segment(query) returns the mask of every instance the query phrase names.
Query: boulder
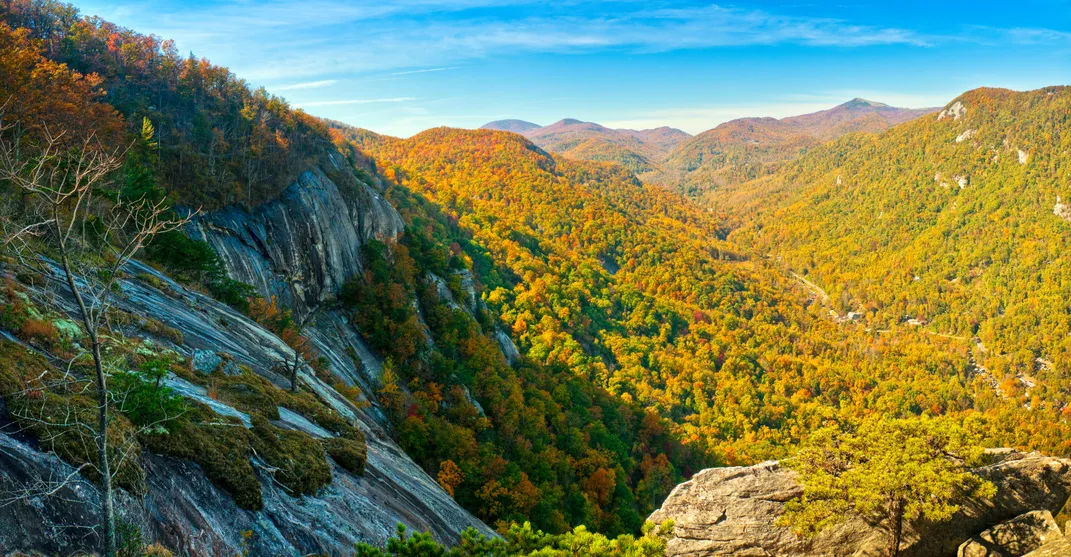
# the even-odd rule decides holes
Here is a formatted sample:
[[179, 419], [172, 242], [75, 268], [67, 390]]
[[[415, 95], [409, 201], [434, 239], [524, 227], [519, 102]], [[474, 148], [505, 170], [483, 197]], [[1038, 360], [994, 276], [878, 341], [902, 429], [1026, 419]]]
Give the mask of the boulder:
[[1063, 537], [1063, 538], [1047, 544], [1025, 555], [1024, 557], [1066, 557], [1071, 555], [1071, 537]]
[[1036, 549], [1049, 542], [1064, 538], [1050, 511], [1032, 511], [995, 526], [968, 540], [960, 546], [957, 557], [1018, 557]]
[[213, 351], [209, 350], [194, 350], [191, 359], [191, 364], [193, 371], [206, 375], [213, 373], [223, 362], [223, 358]]
[[210, 375], [217, 370], [219, 370], [226, 375], [231, 376], [240, 375], [242, 372], [238, 365], [230, 355], [223, 353], [217, 353], [210, 350], [194, 350], [191, 359], [191, 367], [193, 371], [206, 375]]
[[[796, 473], [777, 462], [771, 461], [747, 467], [714, 468], [701, 471], [690, 480], [677, 486], [660, 508], [648, 518], [655, 523], [674, 520], [674, 532], [667, 546], [667, 557], [758, 556], [784, 555], [836, 557], [882, 555], [888, 543], [888, 531], [857, 519], [849, 519], [810, 539], [798, 537], [787, 527], [777, 525], [777, 520], [784, 512], [784, 504], [802, 493]], [[1039, 454], [1003, 450], [990, 452], [991, 463], [974, 471], [998, 486], [998, 494], [990, 501], [967, 500], [952, 520], [937, 525], [920, 521], [905, 527], [901, 555], [905, 557], [935, 557], [956, 555], [959, 545], [971, 537], [997, 524], [1034, 510], [1059, 511], [1071, 494], [1071, 461]]]

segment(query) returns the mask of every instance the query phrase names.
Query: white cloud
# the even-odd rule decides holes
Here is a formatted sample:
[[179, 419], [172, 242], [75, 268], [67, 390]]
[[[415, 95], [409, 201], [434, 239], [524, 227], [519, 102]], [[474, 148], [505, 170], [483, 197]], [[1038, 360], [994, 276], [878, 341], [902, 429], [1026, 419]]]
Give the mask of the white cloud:
[[415, 74], [438, 72], [455, 70], [461, 68], [458, 66], [454, 66], [450, 67], [443, 67], [413, 70], [394, 72], [387, 75], [389, 76], [399, 76]]
[[295, 105], [300, 108], [313, 107], [330, 106], [353, 105], [373, 104], [384, 103], [398, 103], [418, 100], [416, 98], [410, 97], [393, 97], [389, 98], [363, 99], [352, 99], [308, 102]]
[[[399, 0], [373, 3], [338, 0], [314, 0], [300, 3], [272, 1], [250, 5], [245, 1], [192, 6], [172, 1], [152, 5], [125, 3], [100, 7], [126, 25], [176, 39], [181, 49], [209, 55], [216, 62], [230, 66], [236, 73], [254, 81], [274, 81], [290, 78], [397, 70], [393, 75], [455, 69], [460, 62], [494, 56], [528, 52], [587, 52], [610, 48], [646, 52], [730, 46], [787, 44], [848, 47], [892, 44], [927, 45], [932, 39], [906, 29], [859, 25], [835, 19], [789, 16], [713, 5], [672, 9], [648, 9], [644, 3], [580, 4], [545, 8], [534, 0]], [[522, 5], [522, 10], [494, 10], [505, 5]]]
[[278, 92], [294, 90], [312, 89], [328, 87], [337, 83], [337, 80], [319, 80], [321, 81], [316, 81], [296, 83], [272, 88], [272, 90]]

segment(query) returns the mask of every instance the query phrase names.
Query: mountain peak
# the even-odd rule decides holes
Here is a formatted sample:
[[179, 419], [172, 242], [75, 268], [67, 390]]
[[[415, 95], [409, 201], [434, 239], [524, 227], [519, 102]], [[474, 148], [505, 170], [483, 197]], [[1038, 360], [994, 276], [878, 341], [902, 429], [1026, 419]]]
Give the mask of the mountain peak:
[[486, 129], [519, 133], [523, 133], [531, 130], [540, 128], [539, 124], [517, 119], [506, 119], [490, 122], [484, 125], [479, 129]]
[[865, 99], [857, 97], [841, 105], [839, 107], [850, 109], [884, 108], [889, 108], [889, 105], [882, 103]]

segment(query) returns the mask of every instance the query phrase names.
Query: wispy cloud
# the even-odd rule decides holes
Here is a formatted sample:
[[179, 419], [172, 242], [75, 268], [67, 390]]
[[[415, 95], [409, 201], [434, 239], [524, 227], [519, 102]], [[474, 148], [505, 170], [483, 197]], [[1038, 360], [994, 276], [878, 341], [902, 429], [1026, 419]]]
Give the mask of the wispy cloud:
[[461, 68], [458, 66], [453, 66], [449, 67], [443, 67], [412, 70], [395, 72], [387, 74], [389, 76], [399, 76], [415, 74], [438, 72], [456, 70]]
[[321, 80], [319, 81], [315, 81], [296, 83], [272, 88], [273, 91], [279, 92], [295, 90], [314, 89], [332, 86], [337, 83], [337, 80]]
[[[980, 8], [962, 16], [954, 10], [935, 10], [931, 17], [891, 17], [887, 10], [836, 8], [818, 3], [801, 6], [742, 0], [733, 5], [708, 4], [702, 0], [566, 0], [558, 4], [532, 0], [154, 0], [75, 0], [86, 14], [97, 14], [125, 26], [176, 40], [178, 48], [226, 66], [251, 84], [280, 84], [270, 89], [319, 114], [396, 132], [441, 124], [460, 125], [494, 115], [550, 122], [568, 114], [619, 127], [644, 128], [668, 125], [696, 132], [734, 118], [759, 115], [786, 116], [826, 108], [857, 96], [901, 106], [937, 106], [969, 87], [1066, 81], [1066, 53], [1071, 53], [1071, 36], [1063, 19], [1046, 14], [1046, 8], [1023, 10], [1012, 22], [995, 9]], [[427, 108], [424, 99], [460, 95], [464, 99]], [[530, 69], [509, 67], [512, 60], [553, 61]], [[464, 79], [439, 80], [440, 73], [464, 68]], [[893, 90], [901, 86], [921, 98], [897, 97]], [[642, 72], [659, 73], [657, 84], [640, 77]], [[804, 73], [793, 66], [799, 59], [810, 65]], [[664, 73], [657, 69], [663, 60], [671, 62]], [[799, 96], [783, 93], [798, 84]], [[594, 69], [590, 80], [579, 67]], [[1060, 5], [1067, 0], [1035, 0]], [[849, 86], [878, 91], [846, 91]], [[617, 74], [600, 73], [613, 66]]]
[[[246, 2], [230, 2], [193, 8], [173, 0], [164, 0], [163, 5], [153, 4], [153, 10], [132, 3], [105, 8], [155, 32], [178, 40], [180, 47], [207, 50], [247, 78], [258, 81], [337, 74], [398, 70], [387, 75], [396, 76], [458, 69], [458, 62], [519, 53], [587, 52], [620, 48], [638, 53], [732, 46], [794, 44], [818, 47], [858, 47], [895, 44], [922, 46], [931, 44], [932, 38], [907, 29], [856, 24], [836, 19], [780, 15], [763, 11], [719, 6], [648, 9], [643, 2], [596, 3], [583, 5], [549, 6], [530, 0], [402, 0], [378, 3], [323, 0], [308, 2], [262, 2], [251, 8]], [[288, 41], [277, 40], [284, 33]]]
[[353, 105], [375, 104], [384, 103], [398, 103], [418, 100], [416, 98], [410, 97], [392, 97], [390, 98], [362, 99], [330, 100], [331, 101], [320, 101], [301, 103], [295, 105], [301, 108], [312, 107], [332, 106]]
[[717, 5], [702, 5], [676, 0], [653, 2], [597, 2], [550, 5], [534, 0], [395, 0], [380, 2], [344, 0], [311, 0], [301, 3], [278, 0], [230, 0], [206, 4], [173, 0], [151, 2], [84, 0], [88, 13], [100, 13], [177, 40], [181, 48], [207, 51], [249, 79], [263, 81], [346, 73], [389, 72], [393, 76], [454, 70], [464, 61], [520, 53], [588, 52], [615, 49], [640, 53], [692, 49], [788, 44], [812, 47], [859, 48], [886, 45], [926, 47], [949, 42], [1005, 40], [1015, 42], [1069, 44], [1071, 33], [1043, 28], [994, 28], [968, 25], [941, 35], [901, 27], [863, 24], [844, 19], [784, 14], [757, 9]]

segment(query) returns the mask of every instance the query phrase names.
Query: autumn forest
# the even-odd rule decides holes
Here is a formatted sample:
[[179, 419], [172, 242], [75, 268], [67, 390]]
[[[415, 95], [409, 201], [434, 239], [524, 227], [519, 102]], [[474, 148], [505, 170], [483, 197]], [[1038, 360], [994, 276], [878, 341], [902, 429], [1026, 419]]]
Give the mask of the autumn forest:
[[[812, 119], [753, 119], [656, 145], [604, 128], [596, 136], [545, 145], [529, 132], [439, 127], [402, 139], [310, 115], [203, 58], [180, 55], [172, 41], [123, 28], [51, 0], [0, 1], [1, 219], [7, 236], [33, 225], [35, 190], [22, 188], [17, 156], [70, 176], [78, 153], [122, 154], [83, 206], [56, 210], [50, 220], [81, 219], [84, 276], [56, 288], [103, 283], [100, 332], [42, 286], [72, 248], [43, 231], [19, 242], [39, 259], [3, 243], [0, 324], [0, 423], [12, 425], [20, 439], [87, 473], [90, 483], [112, 473], [117, 493], [148, 497], [161, 456], [202, 469], [205, 481], [244, 512], [267, 512], [277, 497], [314, 497], [346, 481], [368, 481], [388, 443], [450, 500], [488, 528], [466, 533], [456, 555], [520, 555], [578, 544], [590, 555], [661, 555], [665, 542], [643, 524], [677, 485], [703, 469], [792, 457], [817, 429], [857, 427], [874, 419], [923, 419], [970, 429], [978, 444], [1071, 456], [1071, 260], [1071, 88], [970, 90], [940, 109], [899, 113], [862, 101]], [[241, 234], [277, 238], [291, 223], [253, 220], [292, 198], [310, 176], [337, 189], [361, 235], [347, 275], [294, 260], [261, 285], [213, 237], [234, 213], [248, 219]], [[213, 327], [247, 326], [291, 358], [262, 366], [205, 332], [186, 330], [167, 314], [137, 316], [140, 289], [220, 305]], [[50, 420], [65, 407], [92, 416], [100, 393], [112, 418], [77, 436]], [[111, 534], [130, 555], [154, 555], [154, 531], [123, 523]], [[436, 555], [443, 537], [407, 537], [403, 528], [389, 555]], [[146, 234], [135, 215], [109, 236], [109, 216], [147, 199], [157, 211]], [[381, 203], [398, 217], [397, 234], [381, 234], [361, 203]], [[114, 238], [141, 238], [129, 256], [104, 250]], [[99, 344], [98, 373], [125, 394], [109, 398], [89, 356]], [[276, 264], [285, 245], [246, 243]], [[320, 240], [301, 257], [336, 257]], [[62, 388], [41, 379], [69, 370]], [[372, 545], [355, 545], [360, 555], [386, 555]], [[357, 338], [338, 351], [332, 334]], [[340, 374], [340, 362], [370, 375]], [[201, 373], [205, 353], [221, 358]], [[116, 495], [121, 518], [130, 495]], [[98, 466], [116, 457], [115, 474]]]

